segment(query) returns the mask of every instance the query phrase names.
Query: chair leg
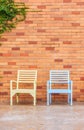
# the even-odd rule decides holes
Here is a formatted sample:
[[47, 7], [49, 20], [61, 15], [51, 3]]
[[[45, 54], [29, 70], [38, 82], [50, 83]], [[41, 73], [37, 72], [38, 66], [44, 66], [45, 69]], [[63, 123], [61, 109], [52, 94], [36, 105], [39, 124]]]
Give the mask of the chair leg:
[[48, 106], [50, 101], [49, 100], [49, 93], [47, 91], [47, 104]]
[[70, 105], [72, 105], [72, 92], [71, 95]]
[[10, 94], [10, 104], [12, 107], [13, 103], [12, 94]]
[[68, 104], [69, 102], [69, 93], [68, 95]]
[[19, 101], [19, 96], [18, 98], [19, 94], [17, 94], [16, 97], [17, 104]]
[[12, 91], [12, 81], [10, 81], [10, 104], [12, 107], [13, 101], [12, 96], [13, 98]]
[[53, 95], [49, 94], [49, 99], [51, 105], [52, 100], [52, 96]]
[[34, 107], [36, 104], [36, 93], [34, 93]]
[[34, 107], [36, 104], [36, 99], [34, 97]]

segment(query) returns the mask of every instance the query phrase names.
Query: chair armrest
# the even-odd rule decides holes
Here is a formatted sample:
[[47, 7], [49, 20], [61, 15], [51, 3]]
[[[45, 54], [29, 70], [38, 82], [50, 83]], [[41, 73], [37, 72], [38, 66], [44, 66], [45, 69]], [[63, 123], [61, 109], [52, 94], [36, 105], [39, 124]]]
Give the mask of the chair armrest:
[[13, 84], [13, 82], [17, 83], [18, 82], [14, 80], [10, 80], [10, 82], [12, 82]]
[[13, 83], [16, 83], [17, 85], [17, 81], [13, 80], [10, 80], [10, 88], [12, 91], [13, 85]]

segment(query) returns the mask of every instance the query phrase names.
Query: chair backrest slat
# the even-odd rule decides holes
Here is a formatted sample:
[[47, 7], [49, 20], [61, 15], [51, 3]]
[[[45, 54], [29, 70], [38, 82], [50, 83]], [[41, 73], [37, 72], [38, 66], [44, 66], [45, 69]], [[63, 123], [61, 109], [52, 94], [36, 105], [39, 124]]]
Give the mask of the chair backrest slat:
[[18, 70], [18, 72], [17, 81], [20, 82], [29, 83], [30, 82], [31, 83], [37, 80], [37, 70]]
[[55, 83], [68, 83], [69, 81], [69, 71], [67, 70], [51, 70], [50, 73], [50, 82]]

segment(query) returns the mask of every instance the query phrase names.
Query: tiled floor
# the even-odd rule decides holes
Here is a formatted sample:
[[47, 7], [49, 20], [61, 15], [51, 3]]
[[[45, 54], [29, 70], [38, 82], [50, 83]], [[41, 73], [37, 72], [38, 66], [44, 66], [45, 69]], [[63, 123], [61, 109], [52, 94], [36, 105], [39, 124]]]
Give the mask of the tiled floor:
[[59, 105], [55, 104], [57, 105], [52, 105], [48, 106], [44, 105], [31, 106], [29, 105], [15, 105], [11, 107], [12, 106], [5, 105], [7, 106], [1, 105], [0, 108], [0, 130], [84, 130], [84, 104], [80, 105], [81, 104], [74, 104], [73, 106], [65, 105]]

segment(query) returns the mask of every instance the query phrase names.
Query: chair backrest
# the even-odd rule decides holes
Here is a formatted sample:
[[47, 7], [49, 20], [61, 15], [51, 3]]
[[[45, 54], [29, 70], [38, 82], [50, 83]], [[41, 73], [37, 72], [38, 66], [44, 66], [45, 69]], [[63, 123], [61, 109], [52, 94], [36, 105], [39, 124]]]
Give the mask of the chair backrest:
[[62, 83], [69, 83], [69, 71], [67, 70], [50, 70], [50, 82], [53, 83], [59, 83], [57, 84]]
[[34, 83], [37, 79], [37, 70], [18, 70], [18, 72], [17, 81], [21, 83]]

